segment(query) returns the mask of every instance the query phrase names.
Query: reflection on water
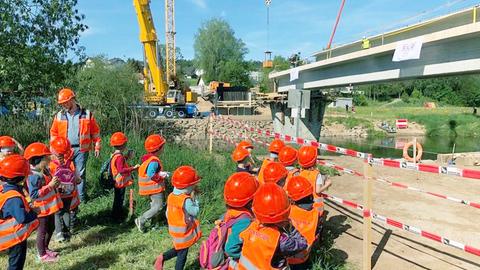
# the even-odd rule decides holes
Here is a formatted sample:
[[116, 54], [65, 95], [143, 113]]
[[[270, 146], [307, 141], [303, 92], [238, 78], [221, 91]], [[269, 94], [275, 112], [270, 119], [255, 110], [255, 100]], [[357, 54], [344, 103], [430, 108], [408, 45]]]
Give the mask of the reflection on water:
[[[405, 143], [413, 140], [413, 137], [399, 137], [377, 138], [363, 138], [341, 137], [326, 137], [321, 139], [321, 142], [335, 145], [356, 150], [358, 151], [370, 153], [377, 157], [396, 158], [401, 158], [403, 152], [402, 150]], [[455, 153], [464, 152], [475, 152], [480, 151], [480, 141], [478, 138], [468, 137], [417, 137], [417, 141], [422, 144], [424, 152], [423, 159], [436, 159], [436, 155], [440, 153], [451, 153], [455, 144]], [[327, 155], [329, 153], [321, 153]]]

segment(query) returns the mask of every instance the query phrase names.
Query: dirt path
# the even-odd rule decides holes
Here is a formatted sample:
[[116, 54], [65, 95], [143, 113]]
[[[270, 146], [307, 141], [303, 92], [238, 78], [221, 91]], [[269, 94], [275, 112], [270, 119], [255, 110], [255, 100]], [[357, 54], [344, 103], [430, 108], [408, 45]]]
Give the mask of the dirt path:
[[[441, 199], [415, 192], [389, 186], [378, 182], [374, 182], [373, 194], [373, 208], [377, 213], [462, 243], [480, 248], [480, 209]], [[373, 259], [374, 269], [480, 269], [480, 257], [475, 256], [467, 253], [374, 221], [373, 231], [374, 251]], [[391, 168], [374, 167], [375, 175], [386, 179], [400, 182], [426, 190], [476, 202], [480, 201], [478, 194], [480, 187], [480, 181], [476, 180], [399, 170]], [[335, 241], [335, 247], [340, 255], [344, 255], [347, 262], [356, 268], [361, 269], [362, 251], [362, 218], [358, 211], [328, 201], [326, 208], [329, 212], [329, 222], [338, 228], [340, 235]], [[333, 185], [328, 194], [363, 204], [363, 191], [361, 178], [345, 174], [333, 178]], [[327, 157], [326, 159], [345, 167], [362, 171], [362, 160], [348, 157]]]

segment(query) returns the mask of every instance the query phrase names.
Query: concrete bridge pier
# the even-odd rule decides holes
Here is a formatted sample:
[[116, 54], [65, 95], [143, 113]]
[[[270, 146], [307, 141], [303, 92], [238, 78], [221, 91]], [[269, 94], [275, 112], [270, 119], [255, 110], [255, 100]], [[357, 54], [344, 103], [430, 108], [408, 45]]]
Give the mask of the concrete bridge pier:
[[[292, 109], [288, 107], [287, 101], [272, 102], [270, 105], [272, 116], [274, 131], [282, 134], [312, 140], [319, 140], [325, 109], [329, 102], [332, 102], [328, 98], [322, 95], [314, 95], [312, 91], [310, 105], [310, 109], [305, 109], [305, 118], [296, 118], [294, 114], [292, 117]], [[296, 128], [297, 124], [296, 121], [298, 121], [298, 134]]]

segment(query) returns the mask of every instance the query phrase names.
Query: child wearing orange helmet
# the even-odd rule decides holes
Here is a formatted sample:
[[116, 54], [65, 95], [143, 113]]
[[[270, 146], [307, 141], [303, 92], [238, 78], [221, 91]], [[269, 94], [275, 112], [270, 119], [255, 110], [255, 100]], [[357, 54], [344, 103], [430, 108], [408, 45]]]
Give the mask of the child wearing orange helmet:
[[133, 158], [133, 152], [131, 151], [124, 153], [127, 149], [126, 147], [128, 140], [124, 133], [120, 132], [115, 132], [110, 139], [110, 144], [115, 150], [112, 155], [110, 165], [110, 169], [115, 182], [114, 185], [114, 199], [112, 207], [112, 217], [115, 221], [120, 223], [122, 221], [124, 214], [124, 209], [123, 205], [124, 201], [126, 187], [131, 186], [133, 183], [132, 172], [139, 168], [138, 164], [130, 168], [126, 160]]
[[251, 209], [253, 198], [258, 188], [258, 182], [254, 176], [246, 172], [236, 172], [227, 179], [224, 189], [224, 198], [226, 205], [227, 211], [220, 220], [225, 223], [235, 219], [227, 235], [224, 250], [226, 255], [233, 261], [230, 264], [230, 269], [239, 258], [241, 253], [242, 244], [239, 237], [240, 233], [244, 231], [251, 223], [254, 217]]
[[18, 148], [20, 152], [19, 154], [23, 155], [24, 150], [21, 144], [13, 138], [9, 136], [0, 136], [0, 160], [1, 160], [7, 156], [13, 154], [16, 146]]
[[240, 233], [240, 239], [242, 243], [242, 249], [241, 254], [235, 269], [283, 269], [288, 266], [286, 258], [307, 248], [307, 243], [305, 239], [289, 222], [290, 202], [284, 190], [274, 183], [266, 183], [259, 187], [254, 197], [252, 208], [255, 215], [255, 219], [246, 230]]
[[278, 156], [279, 162], [280, 162], [284, 165], [288, 172], [288, 175], [286, 180], [287, 184], [289, 180], [290, 179], [294, 176], [299, 174], [300, 170], [295, 167], [297, 161], [298, 155], [298, 151], [294, 148], [290, 146], [285, 146], [280, 150], [279, 157]]
[[258, 180], [262, 185], [264, 182], [264, 171], [267, 165], [272, 162], [278, 161], [278, 153], [279, 155], [281, 149], [285, 146], [285, 143], [281, 140], [279, 139], [275, 139], [270, 143], [269, 148], [270, 156], [264, 160], [262, 164], [258, 173]]
[[198, 190], [197, 185], [201, 179], [196, 170], [190, 166], [181, 166], [174, 171], [171, 179], [174, 190], [169, 195], [167, 199], [167, 210], [166, 214], [168, 223], [168, 229], [173, 241], [173, 248], [161, 254], [156, 258], [155, 265], [155, 270], [162, 270], [164, 262], [173, 258], [177, 257], [175, 268], [177, 270], [184, 269], [188, 253], [189, 248], [201, 238], [202, 234], [199, 221], [197, 217], [199, 213], [199, 201], [197, 197]]
[[326, 175], [322, 175], [316, 166], [317, 162], [318, 151], [316, 147], [310, 146], [302, 146], [298, 152], [298, 162], [302, 168], [300, 174], [309, 181], [314, 189], [313, 195], [314, 197], [314, 206], [318, 211], [320, 216], [323, 216], [324, 208], [324, 201], [321, 193], [328, 189], [332, 184], [331, 180], [327, 179]]
[[38, 215], [39, 221], [36, 243], [40, 262], [49, 263], [58, 261], [58, 253], [49, 249], [49, 244], [55, 228], [55, 215], [63, 206], [62, 201], [57, 189], [60, 183], [58, 177], [52, 176], [48, 168], [51, 158], [51, 153], [49, 148], [43, 143], [35, 142], [26, 147], [24, 154], [25, 159], [29, 161], [31, 168], [31, 172], [27, 180], [27, 184], [30, 198], [33, 200], [33, 206], [41, 209]]
[[284, 187], [288, 176], [288, 171], [282, 163], [278, 162], [271, 162], [265, 167], [264, 172], [263, 179], [264, 177], [264, 183], [274, 183], [280, 186], [280, 187]]
[[149, 210], [148, 210], [139, 217], [135, 219], [135, 224], [140, 232], [144, 232], [144, 224], [158, 214], [164, 205], [164, 195], [165, 185], [164, 181], [169, 175], [168, 173], [163, 171], [163, 167], [159, 157], [163, 150], [165, 140], [162, 136], [155, 134], [147, 137], [144, 144], [147, 154], [142, 157], [142, 163], [139, 169], [138, 173], [139, 195], [144, 196], [149, 196], [151, 201]]
[[56, 241], [61, 242], [70, 239], [73, 225], [71, 221], [71, 211], [74, 211], [80, 205], [80, 200], [77, 188], [77, 184], [81, 183], [81, 179], [75, 172], [74, 162], [72, 161], [73, 153], [70, 143], [65, 137], [55, 137], [50, 144], [50, 148], [53, 155], [53, 158], [49, 165], [49, 169], [51, 174], [59, 177], [60, 183], [58, 190], [64, 206], [55, 215], [55, 229]]
[[293, 202], [289, 217], [292, 224], [302, 235], [307, 241], [308, 247], [307, 249], [288, 258], [288, 262], [292, 270], [310, 269], [311, 265], [308, 260], [312, 246], [317, 239], [321, 231], [321, 224], [318, 210], [313, 207], [314, 202], [313, 199], [313, 187], [307, 179], [301, 176], [293, 176], [287, 184], [286, 189], [288, 195]]
[[39, 222], [37, 218], [37, 213], [31, 209], [23, 194], [23, 182], [30, 172], [30, 166], [27, 160], [18, 154], [14, 154], [6, 157], [0, 161], [0, 179], [3, 183], [0, 193], [0, 235], [3, 235], [0, 239], [0, 252], [8, 251], [8, 269], [23, 269], [26, 258], [27, 250], [27, 238], [39, 227]]
[[233, 161], [237, 163], [237, 166], [236, 171], [239, 172], [247, 172], [252, 174], [256, 171], [253, 167], [253, 166], [251, 162], [251, 156], [250, 151], [245, 148], [241, 146], [237, 146], [234, 150], [231, 156]]

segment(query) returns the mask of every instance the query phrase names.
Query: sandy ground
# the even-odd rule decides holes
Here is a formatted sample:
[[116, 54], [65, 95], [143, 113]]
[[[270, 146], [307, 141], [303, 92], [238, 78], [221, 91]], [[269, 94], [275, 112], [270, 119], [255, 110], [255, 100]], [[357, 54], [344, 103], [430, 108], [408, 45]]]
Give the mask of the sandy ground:
[[[385, 184], [374, 181], [373, 196], [373, 209], [379, 214], [465, 244], [480, 248], [480, 209], [475, 208], [424, 194], [389, 186]], [[373, 230], [373, 239], [374, 243], [372, 261], [375, 269], [480, 269], [480, 257], [449, 247], [428, 239], [374, 221]], [[374, 167], [374, 175], [390, 180], [404, 183], [411, 186], [446, 195], [479, 203], [480, 180], [476, 180], [380, 167]], [[361, 269], [362, 263], [362, 219], [358, 211], [348, 207], [329, 202], [326, 208], [329, 212], [329, 224], [338, 229], [334, 247], [337, 256], [342, 257], [355, 269]], [[339, 176], [332, 177], [333, 185], [327, 193], [354, 202], [363, 203], [363, 188], [361, 178], [345, 174]], [[363, 171], [363, 162], [358, 158], [344, 157], [326, 157], [326, 159], [345, 167]]]

